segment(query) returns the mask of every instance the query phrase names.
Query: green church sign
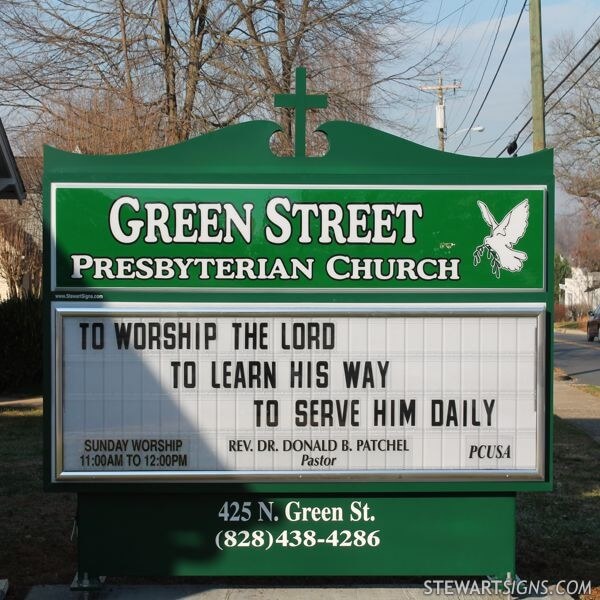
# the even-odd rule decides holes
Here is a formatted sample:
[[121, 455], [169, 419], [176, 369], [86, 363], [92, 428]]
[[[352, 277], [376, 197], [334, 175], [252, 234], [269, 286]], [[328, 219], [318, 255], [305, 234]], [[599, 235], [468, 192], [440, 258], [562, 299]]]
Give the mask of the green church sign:
[[[45, 273], [45, 477], [48, 490], [78, 492], [79, 572], [89, 574], [184, 575], [339, 575], [514, 574], [515, 492], [552, 489], [551, 371], [552, 267], [554, 188], [551, 151], [508, 160], [482, 159], [441, 153], [365, 126], [335, 121], [319, 126], [330, 147], [322, 157], [306, 157], [306, 110], [326, 107], [327, 97], [307, 94], [304, 70], [297, 70], [297, 93], [277, 95], [276, 106], [295, 109], [295, 157], [275, 157], [268, 144], [279, 125], [260, 120], [233, 126], [167, 148], [124, 156], [83, 156], [46, 148], [44, 173]], [[270, 561], [253, 560], [267, 551]]]

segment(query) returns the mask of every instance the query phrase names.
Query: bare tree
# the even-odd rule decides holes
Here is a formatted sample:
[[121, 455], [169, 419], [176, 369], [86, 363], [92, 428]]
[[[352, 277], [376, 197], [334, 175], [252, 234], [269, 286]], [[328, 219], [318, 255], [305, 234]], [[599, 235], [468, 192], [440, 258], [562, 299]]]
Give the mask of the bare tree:
[[[565, 190], [579, 199], [589, 221], [600, 225], [600, 61], [600, 46], [596, 48], [572, 74], [548, 102], [548, 109], [558, 100], [557, 104], [548, 114], [548, 126], [550, 133], [550, 141], [556, 150], [556, 175]], [[559, 65], [552, 77], [550, 85], [561, 80], [576, 64], [584, 54], [600, 38], [600, 27], [595, 27], [572, 53], [575, 42], [572, 35], [564, 35], [553, 43], [553, 57]]]
[[578, 244], [579, 234], [584, 220], [582, 211], [578, 210], [574, 210], [572, 214], [566, 215], [556, 215], [555, 220], [555, 250], [563, 256], [570, 258], [574, 258], [575, 249]]
[[598, 223], [594, 222], [586, 222], [579, 229], [577, 238], [577, 242], [573, 250], [573, 255], [572, 257], [574, 265], [587, 271], [594, 272], [600, 271], [600, 227]]
[[[381, 119], [385, 108], [406, 98], [404, 92], [429, 77], [440, 48], [421, 56], [409, 31], [422, 0], [159, 0], [151, 4], [140, 0], [4, 0], [0, 20], [3, 33], [0, 49], [4, 59], [0, 66], [0, 103], [17, 111], [29, 132], [36, 127], [50, 131], [76, 114], [76, 122], [105, 108], [109, 119], [126, 117], [127, 132], [112, 151], [122, 150], [126, 138], [133, 144], [129, 149], [138, 149], [139, 144], [163, 145], [186, 139], [192, 135], [245, 119], [273, 115], [272, 94], [292, 91], [294, 67], [305, 64], [312, 79], [308, 86], [330, 94], [330, 116], [373, 123]], [[293, 122], [289, 113], [283, 115], [284, 144], [290, 145]]]
[[151, 148], [163, 146], [164, 142], [162, 131], [163, 114], [155, 107], [146, 107], [132, 106], [126, 98], [113, 96], [109, 93], [100, 91], [96, 93], [90, 92], [80, 96], [73, 94], [64, 98], [56, 98], [53, 103], [52, 110], [39, 115], [37, 125], [30, 134], [21, 136], [21, 144], [29, 155], [37, 155], [43, 142], [72, 152], [80, 152], [86, 154], [117, 154], [142, 151]]
[[[0, 208], [0, 275], [6, 282], [9, 298], [41, 297], [42, 254], [40, 240], [36, 239], [36, 223], [30, 223], [31, 214], [28, 209], [21, 206], [17, 203], [5, 201]], [[33, 228], [32, 232], [27, 230]]]
[[[371, 124], [386, 122], [386, 110], [407, 100], [406, 88], [417, 88], [419, 82], [428, 77], [439, 56], [435, 51], [423, 55], [413, 45], [408, 32], [415, 19], [420, 0], [410, 2], [347, 0], [277, 0], [256, 11], [245, 11], [244, 25], [236, 33], [237, 42], [233, 44], [228, 58], [231, 65], [228, 70], [235, 89], [243, 89], [256, 105], [247, 115], [273, 117], [272, 96], [276, 93], [291, 93], [294, 83], [294, 68], [302, 64], [308, 68], [309, 90], [329, 94], [329, 108], [315, 119], [341, 118]], [[283, 131], [281, 143], [284, 153], [290, 153], [294, 122], [290, 110], [284, 110], [280, 118]], [[244, 6], [242, 0], [236, 0], [241, 13]], [[309, 138], [309, 149], [316, 141]]]

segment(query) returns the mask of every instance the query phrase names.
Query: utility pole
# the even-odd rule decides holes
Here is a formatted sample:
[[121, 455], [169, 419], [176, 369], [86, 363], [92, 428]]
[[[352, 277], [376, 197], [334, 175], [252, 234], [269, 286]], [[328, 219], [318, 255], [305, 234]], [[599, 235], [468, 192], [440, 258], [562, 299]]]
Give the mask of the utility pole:
[[446, 131], [445, 122], [445, 111], [444, 90], [448, 90], [450, 89], [454, 91], [462, 87], [463, 86], [455, 81], [453, 84], [448, 84], [444, 85], [440, 73], [438, 80], [438, 84], [433, 86], [421, 86], [420, 89], [424, 91], [437, 91], [438, 99], [438, 103], [436, 106], [436, 128], [438, 132], [438, 146], [441, 151], [445, 150]]
[[545, 117], [543, 60], [540, 0], [529, 0], [530, 51], [531, 63], [532, 116], [533, 136], [533, 152], [546, 148], [545, 135]]

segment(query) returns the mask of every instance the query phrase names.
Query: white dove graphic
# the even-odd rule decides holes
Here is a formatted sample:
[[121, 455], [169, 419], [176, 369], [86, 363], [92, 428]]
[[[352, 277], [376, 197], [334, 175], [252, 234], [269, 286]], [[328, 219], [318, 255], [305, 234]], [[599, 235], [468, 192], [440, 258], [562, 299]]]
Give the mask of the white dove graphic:
[[513, 272], [522, 270], [523, 263], [527, 258], [527, 253], [513, 249], [513, 245], [517, 243], [525, 233], [528, 224], [529, 212], [529, 204], [528, 199], [524, 199], [505, 216], [500, 223], [497, 223], [486, 204], [478, 199], [477, 203], [481, 211], [483, 219], [490, 227], [490, 235], [484, 238], [482, 245], [477, 247], [474, 253], [474, 264], [478, 265], [485, 249], [487, 250], [494, 275], [498, 278], [500, 277], [500, 268]]

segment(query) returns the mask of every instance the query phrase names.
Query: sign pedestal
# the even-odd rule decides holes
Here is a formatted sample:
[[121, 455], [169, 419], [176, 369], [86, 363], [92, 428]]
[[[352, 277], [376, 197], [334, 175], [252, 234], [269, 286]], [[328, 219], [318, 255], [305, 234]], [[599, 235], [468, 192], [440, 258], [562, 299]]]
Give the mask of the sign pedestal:
[[78, 592], [82, 591], [85, 592], [92, 592], [101, 591], [104, 587], [106, 576], [101, 576], [89, 575], [89, 573], [84, 571], [78, 571], [75, 575], [70, 587], [71, 591]]
[[[377, 516], [375, 522], [311, 522], [290, 522], [284, 518], [286, 511], [297, 511], [297, 507], [340, 506], [348, 513], [357, 496], [318, 497], [310, 495], [274, 496], [252, 495], [232, 492], [225, 494], [79, 494], [79, 572], [101, 573], [111, 576], [425, 576], [490, 576], [504, 581], [508, 574], [515, 574], [515, 494], [400, 494], [361, 496], [359, 502], [368, 504], [370, 512]], [[278, 521], [258, 521], [255, 517], [245, 523], [224, 523], [215, 517], [225, 503], [233, 498], [251, 502], [253, 511], [260, 501], [274, 504], [273, 517], [281, 517]], [[354, 537], [347, 539], [343, 530], [378, 530], [379, 546], [357, 546]], [[220, 532], [236, 531], [236, 547], [220, 551], [214, 542]], [[269, 542], [250, 538], [248, 547], [243, 547], [243, 531], [269, 531], [274, 539], [269, 549]], [[315, 532], [314, 540], [295, 546], [292, 531], [299, 530], [304, 534], [307, 530]], [[287, 547], [275, 541], [284, 529], [288, 530]], [[332, 545], [332, 534], [337, 530], [337, 548]]]

